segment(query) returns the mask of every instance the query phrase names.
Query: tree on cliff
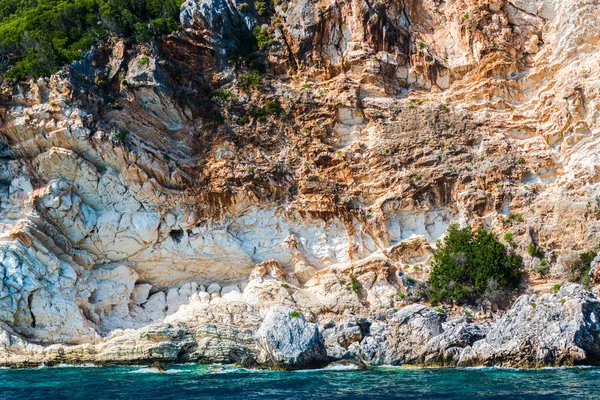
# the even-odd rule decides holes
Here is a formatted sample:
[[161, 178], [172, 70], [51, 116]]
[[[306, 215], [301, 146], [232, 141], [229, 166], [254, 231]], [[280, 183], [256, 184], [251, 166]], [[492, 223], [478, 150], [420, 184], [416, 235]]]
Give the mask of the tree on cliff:
[[179, 28], [179, 11], [182, 0], [0, 0], [0, 73], [14, 79], [44, 76], [55, 72], [60, 66], [80, 58], [81, 53], [106, 36], [120, 36], [141, 42], [170, 33]]
[[461, 229], [456, 225], [451, 225], [443, 242], [439, 242], [432, 261], [432, 270], [428, 283], [428, 296], [431, 302], [436, 303], [442, 301], [454, 301], [458, 303], [475, 303], [489, 296], [491, 292], [503, 291], [516, 288], [519, 284], [522, 261], [513, 251], [508, 249], [492, 234], [482, 229], [474, 230], [469, 226]]

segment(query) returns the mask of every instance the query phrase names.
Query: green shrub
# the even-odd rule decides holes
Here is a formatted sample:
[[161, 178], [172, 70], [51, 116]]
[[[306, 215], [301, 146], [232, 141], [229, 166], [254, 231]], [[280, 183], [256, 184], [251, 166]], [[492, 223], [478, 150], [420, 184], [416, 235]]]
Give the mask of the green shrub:
[[561, 286], [560, 284], [554, 284], [551, 289], [554, 293], [558, 292], [560, 290]]
[[265, 119], [267, 115], [265, 108], [261, 107], [252, 107], [250, 111], [250, 115], [257, 120], [261, 121]]
[[513, 240], [513, 233], [509, 232], [506, 232], [504, 236], [504, 240], [509, 243], [511, 243]]
[[402, 293], [398, 293], [397, 295], [400, 299], [404, 299], [406, 296], [406, 294]]
[[150, 61], [151, 60], [147, 57], [144, 57], [137, 61], [137, 65], [141, 66], [145, 66], [149, 65]]
[[550, 272], [550, 267], [546, 264], [548, 263], [543, 263], [543, 265], [540, 261], [540, 264], [535, 268], [535, 272], [539, 275], [540, 278], [545, 279], [548, 275]]
[[347, 286], [348, 289], [356, 293], [359, 293], [360, 291], [360, 287], [359, 283], [355, 280], [352, 280]]
[[591, 268], [591, 264], [594, 259], [597, 255], [597, 251], [591, 250], [587, 252], [581, 253], [576, 261], [567, 266], [568, 280], [572, 282], [578, 283], [589, 289], [591, 288], [591, 280], [589, 274]]
[[268, 1], [258, 0], [254, 2], [254, 4], [255, 8], [259, 16], [263, 16], [267, 15], [269, 7], [269, 5]]
[[253, 29], [253, 36], [255, 37], [257, 45], [260, 50], [264, 50], [271, 44], [272, 40], [271, 36], [269, 32], [268, 28], [262, 28], [259, 26], [255, 26]]
[[281, 106], [278, 100], [270, 100], [270, 99], [265, 101], [265, 105], [264, 107], [267, 114], [272, 115], [278, 115], [282, 112]]
[[227, 101], [233, 99], [236, 97], [234, 93], [227, 89], [218, 89], [211, 93], [211, 97], [213, 98], [217, 98], [223, 101]]
[[245, 13], [249, 12], [250, 8], [249, 4], [247, 3], [242, 3], [238, 5], [238, 11], [241, 13]]
[[285, 283], [282, 283], [281, 286], [283, 288], [289, 288], [289, 285]]
[[125, 139], [127, 135], [127, 132], [120, 130], [114, 130], [113, 133], [117, 141], [122, 144], [123, 143], [125, 142]]
[[470, 17], [469, 13], [467, 12], [466, 12], [462, 15], [461, 20], [462, 24], [463, 23], [469, 19]]
[[520, 223], [524, 222], [524, 219], [521, 214], [508, 213], [507, 217], [505, 218], [503, 222], [505, 223], [509, 223], [514, 222]]
[[449, 228], [443, 243], [439, 243], [433, 257], [431, 274], [429, 280], [428, 297], [433, 302], [453, 300], [459, 303], [473, 303], [482, 299], [489, 286], [493, 283], [497, 290], [504, 290], [516, 288], [519, 284], [522, 261], [513, 251], [509, 251], [493, 234], [481, 229], [474, 231], [468, 226], [461, 229], [453, 224]]
[[300, 311], [296, 310], [289, 312], [289, 316], [292, 318], [298, 318], [302, 316], [302, 313]]
[[537, 246], [533, 243], [529, 243], [527, 247], [527, 253], [532, 257], [533, 257], [537, 256], [538, 252], [538, 250]]
[[237, 123], [238, 125], [243, 126], [249, 123], [250, 121], [249, 117], [247, 115], [243, 115], [238, 118]]
[[260, 80], [260, 75], [258, 71], [252, 70], [254, 71], [248, 71], [241, 74], [239, 78], [239, 83], [241, 88], [245, 90], [253, 89], [257, 89], [261, 87]]

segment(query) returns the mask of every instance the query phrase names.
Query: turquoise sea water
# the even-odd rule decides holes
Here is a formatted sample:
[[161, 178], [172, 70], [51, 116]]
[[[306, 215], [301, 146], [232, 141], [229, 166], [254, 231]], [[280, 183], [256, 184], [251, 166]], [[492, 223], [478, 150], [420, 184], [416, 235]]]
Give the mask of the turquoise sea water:
[[380, 367], [363, 370], [341, 370], [329, 369], [287, 372], [255, 371], [232, 367], [188, 365], [167, 366], [165, 374], [145, 367], [84, 367], [44, 368], [32, 370], [0, 370], [0, 400], [29, 399], [157, 399], [395, 399], [600, 399], [600, 368], [567, 368], [532, 370], [498, 369], [445, 369]]

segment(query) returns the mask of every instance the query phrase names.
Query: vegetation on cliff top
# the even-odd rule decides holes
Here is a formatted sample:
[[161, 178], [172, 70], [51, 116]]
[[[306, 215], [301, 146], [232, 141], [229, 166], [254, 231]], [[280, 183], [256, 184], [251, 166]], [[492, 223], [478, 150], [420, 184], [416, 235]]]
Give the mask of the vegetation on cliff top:
[[97, 41], [111, 35], [128, 38], [140, 42], [172, 32], [179, 27], [178, 16], [182, 0], [3, 0], [0, 4], [0, 73], [14, 79], [45, 76], [55, 72], [60, 66], [81, 58], [81, 52], [88, 49]]
[[456, 225], [451, 225], [443, 243], [439, 243], [432, 262], [432, 270], [429, 280], [428, 297], [434, 303], [441, 301], [454, 301], [458, 303], [474, 303], [486, 298], [492, 301], [496, 301], [500, 299], [504, 291], [516, 288], [519, 284], [522, 259], [501, 243], [493, 234], [481, 229], [475, 231], [469, 226], [461, 229]]

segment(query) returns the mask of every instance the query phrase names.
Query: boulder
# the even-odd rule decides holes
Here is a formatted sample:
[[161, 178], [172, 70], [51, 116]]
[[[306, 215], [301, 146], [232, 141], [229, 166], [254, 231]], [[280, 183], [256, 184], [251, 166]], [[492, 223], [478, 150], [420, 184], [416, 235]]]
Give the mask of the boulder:
[[258, 342], [259, 353], [257, 363], [274, 368], [290, 369], [311, 368], [323, 366], [327, 361], [326, 351], [322, 335], [319, 331], [317, 325], [307, 322], [302, 314], [298, 315], [290, 307], [275, 307], [269, 310], [255, 336]]

